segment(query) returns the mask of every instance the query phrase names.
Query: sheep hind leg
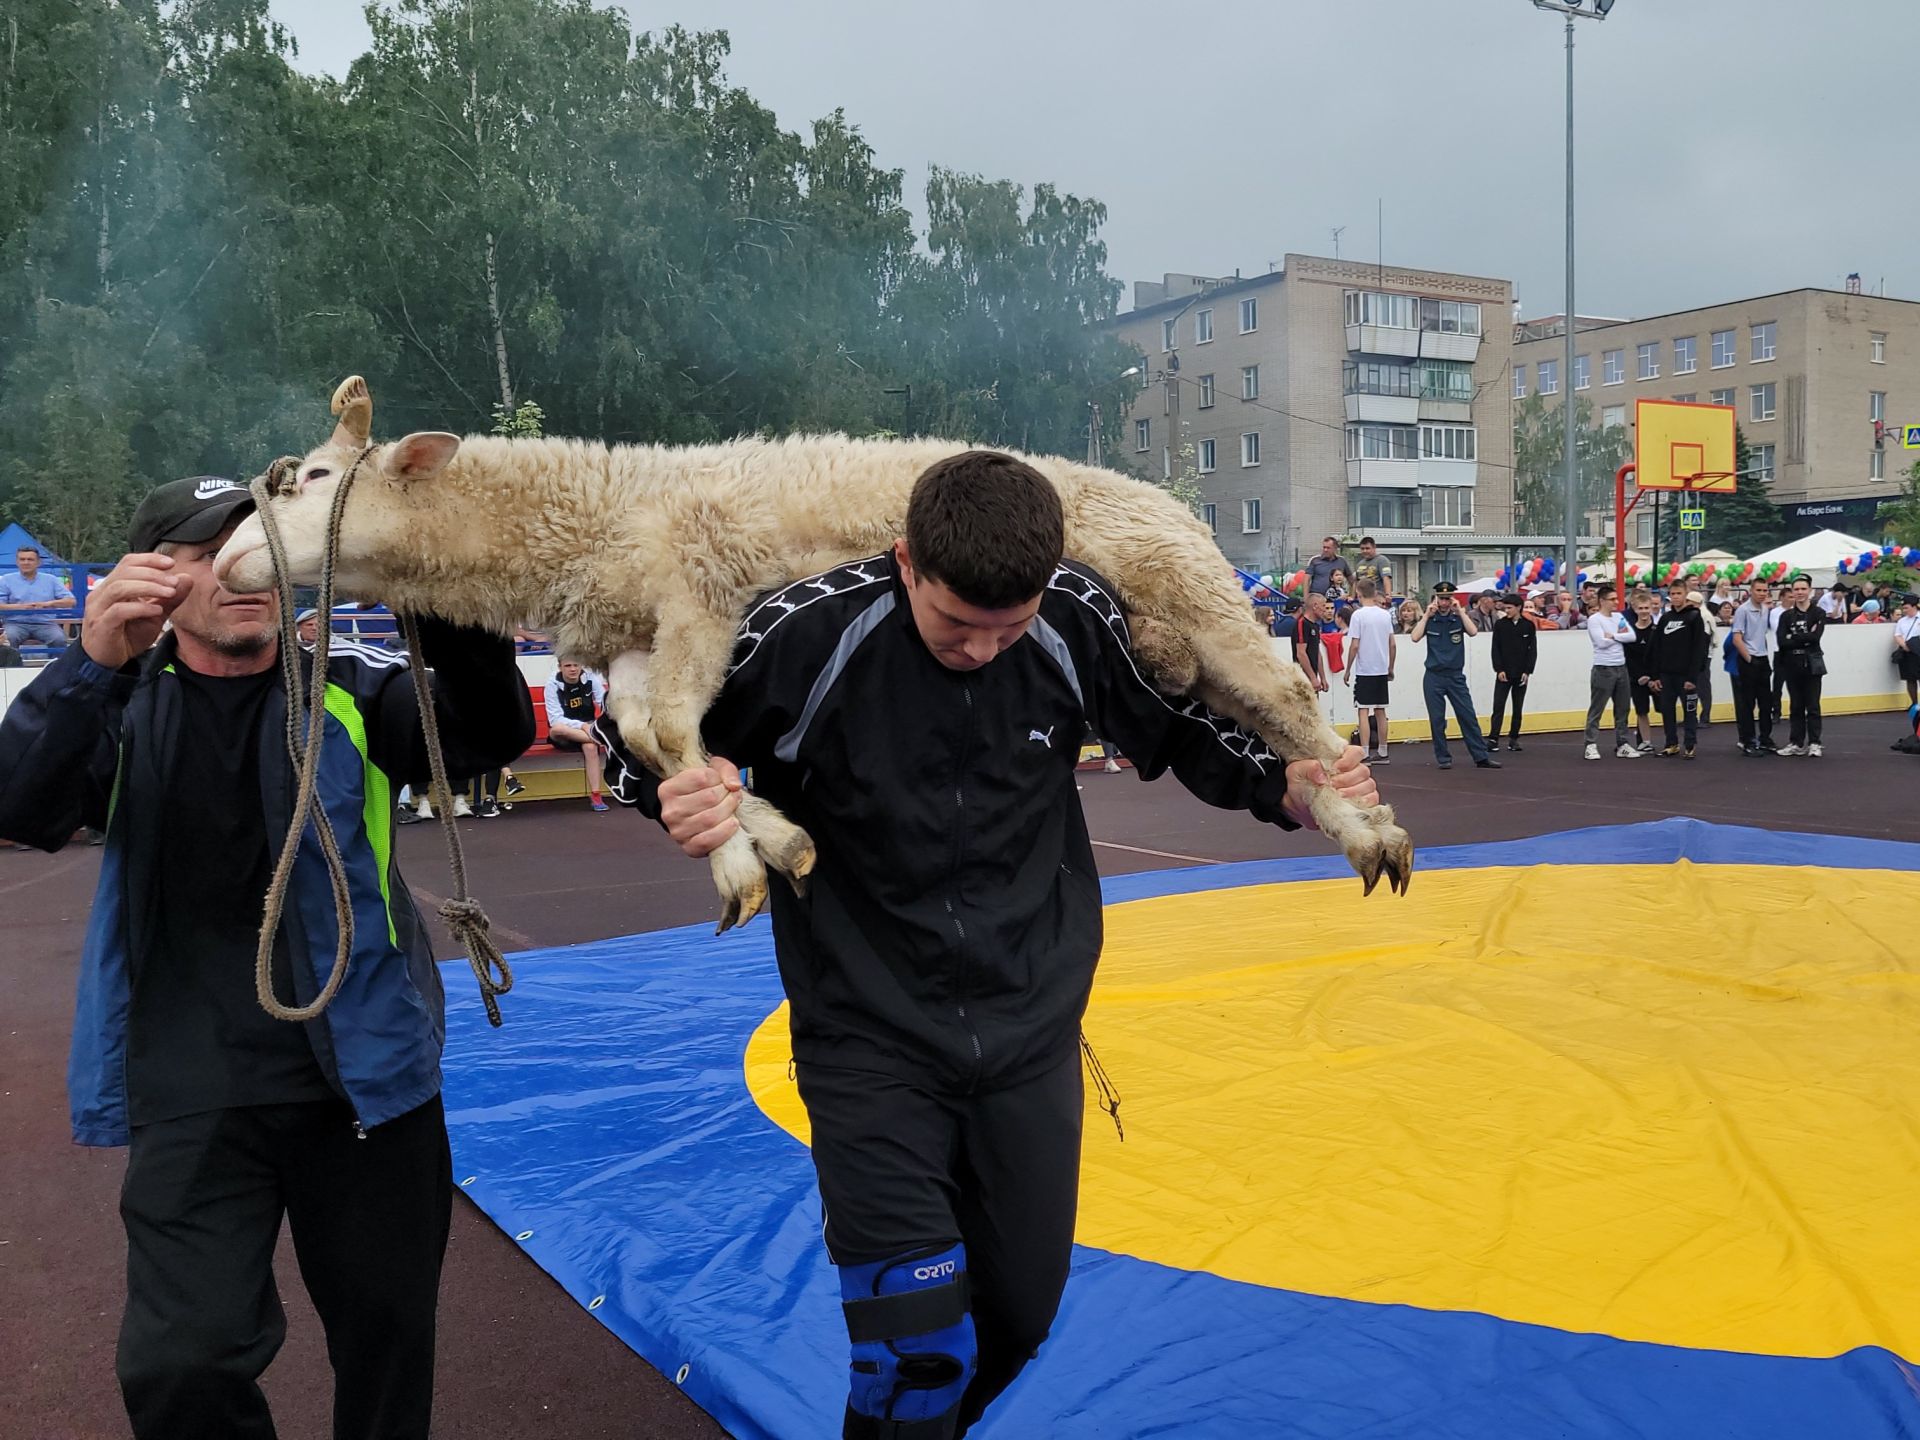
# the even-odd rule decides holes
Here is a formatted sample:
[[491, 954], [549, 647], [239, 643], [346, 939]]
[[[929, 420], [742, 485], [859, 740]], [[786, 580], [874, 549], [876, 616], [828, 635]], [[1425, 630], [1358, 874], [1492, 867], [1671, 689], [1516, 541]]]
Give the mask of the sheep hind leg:
[[[1133, 629], [1136, 650], [1155, 675], [1189, 681], [1191, 691], [1218, 712], [1257, 732], [1288, 762], [1315, 758], [1330, 772], [1347, 747], [1321, 714], [1316, 694], [1300, 669], [1277, 655], [1266, 637], [1250, 626], [1244, 638], [1237, 631], [1224, 643], [1209, 639], [1203, 626], [1182, 634], [1161, 622], [1136, 620]], [[1308, 805], [1317, 825], [1346, 855], [1369, 895], [1384, 875], [1395, 893], [1404, 893], [1410, 883], [1414, 851], [1410, 837], [1397, 824], [1390, 805], [1361, 807], [1341, 798], [1330, 784], [1312, 789]]]
[[[765, 907], [768, 895], [765, 867], [769, 865], [786, 877], [796, 894], [802, 894], [816, 858], [811, 838], [767, 801], [743, 791], [736, 816], [740, 829], [709, 854], [710, 867], [723, 907], [716, 934], [750, 920]], [[633, 746], [642, 759], [663, 776], [708, 766], [711, 758], [700, 738], [698, 721], [706, 701], [695, 706], [655, 695], [654, 678], [688, 672], [681, 651], [664, 633], [651, 655], [635, 651], [614, 660], [609, 673], [609, 706], [624, 735], [628, 734], [628, 713], [634, 717], [649, 749]], [[719, 666], [723, 668], [729, 631], [720, 633]]]

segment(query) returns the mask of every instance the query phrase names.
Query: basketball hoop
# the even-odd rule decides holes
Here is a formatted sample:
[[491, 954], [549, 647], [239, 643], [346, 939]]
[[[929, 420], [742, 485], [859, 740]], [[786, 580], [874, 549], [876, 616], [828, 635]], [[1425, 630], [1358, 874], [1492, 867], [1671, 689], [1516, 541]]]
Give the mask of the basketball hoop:
[[[1615, 499], [1615, 576], [1625, 578], [1625, 520], [1648, 491], [1675, 491], [1684, 495], [1733, 493], [1737, 489], [1735, 413], [1732, 407], [1642, 399], [1635, 403], [1635, 459], [1617, 469]], [[1637, 483], [1633, 498], [1626, 496], [1626, 481], [1631, 475]]]

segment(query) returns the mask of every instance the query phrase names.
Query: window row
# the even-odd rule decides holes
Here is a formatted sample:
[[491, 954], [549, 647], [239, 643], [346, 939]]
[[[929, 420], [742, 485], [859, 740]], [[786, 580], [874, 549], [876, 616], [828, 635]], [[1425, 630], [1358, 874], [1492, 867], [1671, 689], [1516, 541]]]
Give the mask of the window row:
[[1472, 367], [1468, 363], [1433, 360], [1411, 365], [1388, 362], [1345, 362], [1345, 394], [1366, 394], [1470, 404], [1474, 397]]
[[1472, 461], [1477, 459], [1477, 434], [1472, 426], [1436, 425], [1349, 424], [1346, 428], [1346, 458], [1350, 460], [1397, 460], [1438, 459]]
[[[1750, 326], [1750, 358], [1753, 363], [1769, 362], [1777, 356], [1777, 322], [1767, 322]], [[1651, 341], [1636, 345], [1636, 379], [1643, 381], [1659, 378], [1662, 372], [1662, 341]], [[1732, 329], [1712, 332], [1710, 339], [1710, 363], [1714, 370], [1734, 366], [1737, 354], [1736, 332]], [[1672, 343], [1674, 375], [1694, 374], [1697, 370], [1697, 336], [1677, 337]], [[1602, 351], [1602, 384], [1609, 385], [1623, 384], [1626, 377], [1624, 348]], [[1574, 358], [1574, 389], [1581, 392], [1591, 387], [1591, 356], [1583, 354]], [[1539, 394], [1556, 393], [1558, 361], [1543, 361], [1539, 363]], [[1886, 334], [1875, 332], [1869, 337], [1872, 363], [1885, 364]], [[1525, 398], [1527, 379], [1524, 366], [1517, 366], [1514, 378], [1514, 398]]]
[[1478, 303], [1426, 299], [1405, 295], [1368, 291], [1348, 291], [1345, 295], [1345, 318], [1348, 325], [1364, 325], [1476, 336], [1481, 335], [1482, 311]]
[[[1238, 301], [1239, 333], [1243, 335], [1255, 332], [1258, 328], [1258, 297], [1247, 297]], [[1197, 310], [1194, 314], [1194, 343], [1199, 344], [1210, 343], [1214, 337], [1213, 319], [1214, 313], [1212, 307]], [[1177, 317], [1162, 320], [1161, 347], [1163, 353], [1175, 348]]]
[[[1262, 503], [1258, 497], [1241, 500], [1242, 534], [1255, 534], [1262, 530]], [[1210, 532], [1218, 535], [1218, 506], [1215, 502], [1201, 504], [1200, 515]]]
[[[1198, 391], [1198, 408], [1203, 409], [1213, 408], [1216, 402], [1216, 378], [1213, 373], [1197, 376], [1195, 383]], [[1249, 401], [1259, 399], [1259, 366], [1241, 366], [1241, 384], [1240, 399]]]
[[1422, 487], [1416, 492], [1384, 492], [1350, 491], [1349, 496], [1349, 526], [1361, 532], [1388, 529], [1412, 529], [1418, 527], [1467, 527], [1473, 524], [1474, 491], [1472, 487]]
[[[1243, 433], [1240, 438], [1240, 463], [1242, 467], [1258, 466], [1261, 462], [1261, 435], [1258, 431]], [[1196, 448], [1197, 470], [1202, 474], [1214, 473], [1218, 467], [1217, 454], [1217, 441], [1213, 438], [1206, 438], [1199, 441]]]

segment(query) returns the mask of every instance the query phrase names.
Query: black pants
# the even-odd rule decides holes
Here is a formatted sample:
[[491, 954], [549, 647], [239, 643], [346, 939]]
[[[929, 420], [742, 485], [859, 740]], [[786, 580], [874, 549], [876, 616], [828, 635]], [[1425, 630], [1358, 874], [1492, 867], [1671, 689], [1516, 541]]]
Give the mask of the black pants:
[[1512, 715], [1509, 739], [1515, 741], [1521, 737], [1522, 715], [1526, 693], [1525, 681], [1513, 682], [1500, 679], [1496, 676], [1493, 694], [1493, 705], [1488, 740], [1496, 743], [1501, 733], [1504, 714], [1510, 697], [1512, 705]]
[[835, 1264], [863, 1264], [965, 1244], [979, 1365], [959, 1407], [956, 1435], [962, 1434], [1031, 1359], [1051, 1327], [1067, 1279], [1076, 1216], [1084, 1088], [1077, 1050], [1060, 1064], [1015, 1086], [967, 1094], [946, 1093], [875, 1073], [799, 1064], [795, 1073], [812, 1125], [812, 1152], [823, 1200], [826, 1245]]
[[1770, 657], [1755, 656], [1741, 662], [1735, 681], [1736, 720], [1740, 744], [1747, 748], [1771, 742], [1775, 715], [1773, 677]]
[[1783, 665], [1786, 688], [1791, 705], [1790, 728], [1790, 743], [1797, 746], [1822, 743], [1821, 694], [1824, 676], [1813, 675], [1810, 662], [1804, 659], [1789, 659]]
[[1697, 741], [1698, 697], [1696, 692], [1685, 689], [1688, 683], [1697, 680], [1695, 675], [1667, 673], [1660, 677], [1659, 701], [1666, 746], [1670, 748], [1679, 743], [1676, 726], [1676, 707], [1684, 721], [1684, 744], [1687, 749], [1695, 749]]
[[452, 1210], [450, 1159], [441, 1101], [437, 1098], [359, 1138], [345, 1102], [331, 1101], [215, 1111], [134, 1128], [120, 1205], [128, 1239], [128, 1292], [116, 1367], [134, 1433], [141, 1440], [271, 1440], [275, 1426], [257, 1381], [281, 1346], [287, 1326], [271, 1263], [284, 1214], [290, 1226], [300, 1272], [323, 1325], [335, 1379], [334, 1440], [425, 1440], [430, 1428], [437, 1292]]

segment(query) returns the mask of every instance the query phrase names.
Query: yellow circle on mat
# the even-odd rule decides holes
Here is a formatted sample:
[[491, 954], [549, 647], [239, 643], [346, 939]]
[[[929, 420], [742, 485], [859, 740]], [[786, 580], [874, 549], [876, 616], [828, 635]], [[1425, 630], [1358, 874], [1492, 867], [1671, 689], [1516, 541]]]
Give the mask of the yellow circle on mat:
[[[1532, 866], [1421, 873], [1406, 899], [1362, 899], [1350, 878], [1186, 894], [1115, 905], [1085, 1030], [1124, 1098], [1125, 1141], [1089, 1106], [1078, 1239], [1087, 1246], [1249, 1283], [1347, 1299], [1461, 1311], [1632, 1340], [1780, 1355], [1829, 1356], [1871, 1344], [1920, 1361], [1920, 977], [1905, 918], [1916, 877], [1903, 873], [1681, 863], [1655, 866]], [[749, 1090], [772, 1120], [804, 1141], [807, 1120], [790, 1079], [785, 1005], [755, 1031], [745, 1057]]]

